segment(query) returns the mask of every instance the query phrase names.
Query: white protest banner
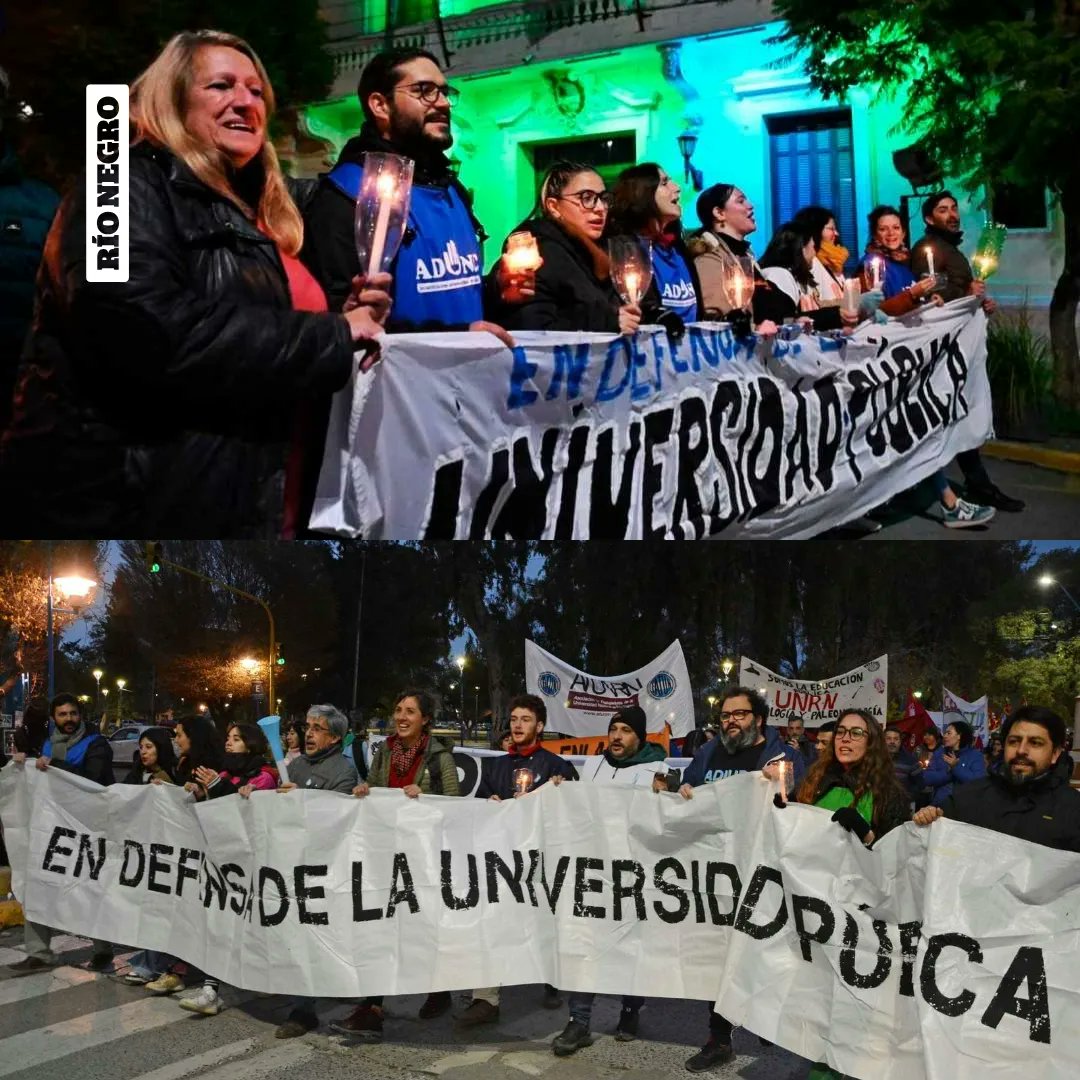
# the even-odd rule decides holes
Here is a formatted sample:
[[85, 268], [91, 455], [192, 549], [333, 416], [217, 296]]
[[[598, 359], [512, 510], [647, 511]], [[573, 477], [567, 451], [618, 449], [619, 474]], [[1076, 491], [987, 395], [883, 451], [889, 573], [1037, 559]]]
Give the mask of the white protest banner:
[[943, 687], [942, 707], [942, 723], [946, 726], [954, 720], [962, 720], [972, 727], [974, 738], [974, 746], [981, 749], [987, 745], [989, 737], [989, 721], [988, 696], [984, 695], [975, 701], [967, 701]]
[[983, 1080], [988, 1076], [1071, 1080], [1080, 1068], [1080, 857], [944, 820], [927, 830], [905, 825], [868, 850], [814, 806], [773, 807], [773, 785], [752, 773], [696, 789], [693, 799], [606, 784], [564, 783], [504, 803], [376, 790], [363, 800], [328, 792], [259, 793], [200, 804], [168, 786], [118, 785], [104, 789], [69, 774], [10, 765], [0, 773], [0, 812], [13, 865], [13, 888], [29, 919], [72, 932], [175, 954], [238, 987], [274, 993], [343, 997], [547, 982], [568, 990], [712, 1000], [727, 1019], [808, 1058], [868, 1080]]
[[742, 685], [759, 690], [766, 699], [770, 709], [769, 720], [783, 727], [790, 718], [802, 718], [806, 728], [815, 728], [823, 723], [838, 720], [844, 709], [861, 709], [867, 711], [884, 725], [886, 721], [888, 658], [886, 654], [841, 675], [821, 680], [799, 680], [788, 678], [745, 656], [740, 658], [739, 680]]
[[726, 324], [694, 324], [678, 345], [653, 326], [632, 339], [607, 335], [516, 332], [513, 351], [484, 334], [387, 335], [381, 342], [383, 361], [336, 395], [310, 527], [317, 530], [373, 540], [442, 539], [626, 539], [754, 535], [802, 539], [855, 518], [945, 466], [960, 451], [980, 446], [992, 433], [991, 401], [986, 370], [986, 320], [976, 298], [968, 298], [883, 324], [866, 323], [847, 338], [823, 336], [736, 341]]
[[609, 676], [590, 675], [568, 664], [529, 640], [525, 645], [526, 685], [528, 692], [542, 696], [548, 709], [545, 730], [567, 735], [588, 736], [606, 735], [611, 716], [622, 707], [639, 705], [646, 714], [648, 732], [661, 732], [668, 729], [672, 737], [681, 738], [694, 729], [695, 721], [692, 691], [681, 643], [676, 640], [647, 665], [628, 673]]

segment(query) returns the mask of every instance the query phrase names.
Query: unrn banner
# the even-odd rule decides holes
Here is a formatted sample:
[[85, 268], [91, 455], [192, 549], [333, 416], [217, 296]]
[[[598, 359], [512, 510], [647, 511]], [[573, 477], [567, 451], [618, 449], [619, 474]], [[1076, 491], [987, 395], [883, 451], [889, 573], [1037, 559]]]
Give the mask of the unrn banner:
[[886, 719], [888, 672], [888, 658], [887, 654], [843, 674], [820, 680], [799, 680], [787, 678], [744, 656], [740, 658], [739, 678], [742, 685], [759, 690], [765, 696], [770, 709], [770, 720], [783, 727], [790, 719], [801, 718], [807, 728], [815, 728], [824, 723], [838, 720], [845, 709], [861, 709], [870, 713], [884, 726]]
[[693, 730], [695, 723], [693, 697], [681, 643], [677, 640], [648, 664], [630, 673], [608, 676], [586, 674], [528, 640], [525, 645], [526, 684], [528, 692], [542, 696], [547, 708], [546, 730], [572, 736], [606, 736], [612, 714], [625, 707], [638, 704], [646, 714], [648, 732], [681, 738]]
[[170, 786], [118, 785], [105, 789], [68, 774], [9, 765], [0, 774], [0, 812], [13, 865], [13, 888], [31, 920], [76, 933], [173, 954], [240, 988], [283, 994], [346, 997], [547, 982], [568, 990], [711, 1000], [726, 1018], [792, 1051], [867, 1080], [983, 1080], [988, 1076], [1071, 1080], [1080, 1070], [1080, 948], [1075, 924], [1080, 895], [1080, 857], [943, 819], [927, 830], [904, 825], [867, 850], [816, 807], [776, 809], [770, 783], [753, 773], [697, 788], [691, 801], [635, 787], [593, 783], [546, 784], [530, 796], [501, 803], [377, 790], [362, 800], [331, 792], [262, 792], [200, 804]]
[[316, 530], [371, 539], [629, 539], [759, 535], [774, 538], [806, 538], [857, 517], [948, 464], [958, 452], [982, 445], [993, 431], [986, 367], [986, 321], [976, 299], [968, 298], [884, 324], [867, 323], [850, 335], [736, 340], [725, 323], [692, 324], [681, 343], [673, 343], [659, 327], [645, 327], [633, 338], [594, 334], [516, 333], [512, 351], [490, 336], [465, 333], [388, 336], [382, 339], [383, 362], [361, 374], [335, 398], [311, 525]]

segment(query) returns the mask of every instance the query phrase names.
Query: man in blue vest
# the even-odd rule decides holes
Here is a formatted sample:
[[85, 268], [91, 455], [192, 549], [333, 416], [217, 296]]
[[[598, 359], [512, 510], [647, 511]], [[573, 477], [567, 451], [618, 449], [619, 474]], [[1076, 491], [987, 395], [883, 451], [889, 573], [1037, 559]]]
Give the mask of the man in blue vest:
[[[378, 54], [364, 67], [357, 90], [365, 120], [358, 135], [347, 142], [334, 168], [324, 176], [305, 207], [305, 240], [301, 258], [326, 291], [330, 309], [337, 310], [352, 290], [354, 278], [362, 273], [354, 238], [355, 203], [363, 173], [363, 155], [368, 152], [389, 153], [413, 159], [415, 166], [408, 222], [399, 252], [391, 266], [393, 304], [387, 325], [389, 332], [464, 330], [489, 331], [510, 344], [505, 330], [484, 320], [485, 296], [481, 243], [486, 235], [472, 212], [470, 196], [454, 175], [445, 153], [453, 143], [449, 116], [458, 91], [449, 86], [434, 56], [421, 49], [394, 49]], [[500, 268], [489, 288], [502, 291], [503, 302], [521, 301], [531, 295], [529, 281], [512, 283]]]
[[[107, 740], [87, 722], [80, 703], [75, 696], [62, 692], [51, 701], [52, 729], [35, 764], [40, 771], [55, 768], [70, 772], [102, 785], [110, 785], [114, 782], [112, 749]], [[26, 959], [7, 966], [6, 970], [13, 976], [29, 975], [57, 966], [59, 959], [50, 946], [55, 931], [50, 927], [27, 920], [24, 926]], [[89, 966], [96, 971], [106, 968], [113, 960], [113, 946], [108, 942], [94, 940]]]

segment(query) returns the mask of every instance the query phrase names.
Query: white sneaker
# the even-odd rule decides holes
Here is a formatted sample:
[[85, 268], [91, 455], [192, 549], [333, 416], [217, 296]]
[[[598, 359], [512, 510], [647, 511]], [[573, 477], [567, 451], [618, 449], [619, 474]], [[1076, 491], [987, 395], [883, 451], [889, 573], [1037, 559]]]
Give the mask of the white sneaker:
[[225, 1005], [213, 987], [203, 986], [194, 994], [179, 1001], [180, 1007], [186, 1010], [209, 1016], [217, 1015]]

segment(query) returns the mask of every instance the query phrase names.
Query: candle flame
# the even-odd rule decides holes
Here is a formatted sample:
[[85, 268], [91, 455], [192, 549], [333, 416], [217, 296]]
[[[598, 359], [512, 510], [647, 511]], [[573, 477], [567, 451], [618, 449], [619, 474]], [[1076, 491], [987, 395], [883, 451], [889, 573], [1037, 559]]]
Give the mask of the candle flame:
[[380, 199], [392, 199], [396, 190], [396, 181], [394, 176], [390, 173], [382, 173], [379, 177], [376, 183], [377, 192]]

